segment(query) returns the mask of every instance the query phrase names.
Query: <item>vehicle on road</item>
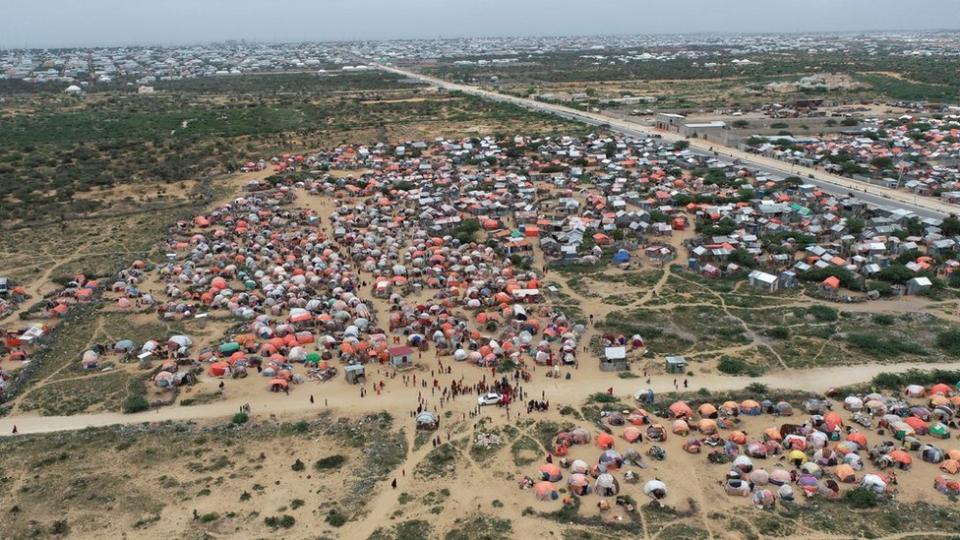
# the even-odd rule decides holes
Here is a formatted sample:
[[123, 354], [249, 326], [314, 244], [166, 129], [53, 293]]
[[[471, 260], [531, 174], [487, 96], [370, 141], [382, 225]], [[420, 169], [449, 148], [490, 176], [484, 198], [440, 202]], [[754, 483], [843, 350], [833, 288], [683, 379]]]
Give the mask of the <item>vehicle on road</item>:
[[500, 403], [502, 399], [502, 396], [496, 393], [487, 393], [478, 397], [478, 404], [482, 406], [487, 405], [495, 405]]

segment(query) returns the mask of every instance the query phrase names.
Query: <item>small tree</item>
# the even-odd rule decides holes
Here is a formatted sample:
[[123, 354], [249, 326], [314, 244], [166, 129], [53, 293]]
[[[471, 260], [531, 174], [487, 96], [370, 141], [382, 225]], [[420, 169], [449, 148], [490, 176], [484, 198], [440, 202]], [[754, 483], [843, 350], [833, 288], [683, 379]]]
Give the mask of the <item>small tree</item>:
[[884, 170], [892, 167], [893, 163], [892, 159], [890, 157], [883, 156], [877, 157], [871, 160], [870, 164], [878, 169]]
[[865, 221], [860, 218], [849, 218], [846, 223], [850, 233], [856, 235], [862, 233], [865, 226]]
[[941, 229], [944, 235], [955, 235], [960, 234], [960, 218], [953, 214], [944, 219], [941, 224]]

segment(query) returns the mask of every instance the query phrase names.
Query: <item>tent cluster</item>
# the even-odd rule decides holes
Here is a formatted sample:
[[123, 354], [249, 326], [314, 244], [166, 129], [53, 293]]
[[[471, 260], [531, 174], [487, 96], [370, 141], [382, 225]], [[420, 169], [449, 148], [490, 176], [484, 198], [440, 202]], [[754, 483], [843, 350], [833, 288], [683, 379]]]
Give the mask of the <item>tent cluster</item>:
[[[211, 316], [222, 314], [244, 321], [229, 332], [217, 346], [199, 351], [198, 360], [207, 363], [207, 373], [213, 377], [244, 376], [252, 367], [269, 380], [267, 387], [273, 391], [287, 390], [290, 383], [302, 382], [303, 376], [293, 374], [293, 364], [307, 364], [311, 378], [328, 379], [334, 357], [347, 364], [388, 360], [387, 334], [376, 327], [372, 307], [356, 294], [360, 282], [348, 259], [340, 255], [339, 246], [317, 229], [318, 217], [314, 211], [282, 208], [281, 202], [290, 197], [290, 190], [285, 188], [237, 199], [189, 222], [179, 222], [169, 245], [168, 261], [155, 269], [164, 289], [164, 302], [141, 296], [136, 286], [144, 268], [136, 262], [112, 288], [122, 299], [135, 297], [155, 306], [162, 319], [172, 320], [204, 314]], [[168, 379], [160, 374], [159, 384]]]
[[[537, 498], [541, 500], [553, 500], [558, 498], [557, 483], [562, 483], [565, 477], [567, 489], [573, 495], [582, 496], [596, 494], [602, 497], [617, 497], [621, 491], [621, 480], [616, 476], [621, 475], [623, 483], [636, 484], [641, 480], [639, 474], [632, 469], [623, 470], [624, 466], [632, 465], [644, 468], [642, 458], [636, 449], [629, 449], [623, 454], [613, 448], [616, 441], [610, 433], [599, 432], [595, 437], [587, 430], [580, 426], [569, 431], [560, 432], [556, 435], [554, 455], [559, 456], [559, 463], [548, 462], [539, 466], [535, 481], [527, 476], [521, 483], [521, 487], [534, 487]], [[592, 463], [579, 459], [570, 460], [566, 456], [570, 448], [576, 445], [588, 445], [592, 441], [599, 450], [598, 458]], [[644, 484], [643, 493], [654, 499], [659, 500], [667, 496], [667, 486], [658, 479], [651, 479]]]
[[[578, 342], [585, 328], [572, 322], [563, 313], [543, 307], [538, 273], [520, 268], [501, 251], [460, 232], [461, 215], [471, 216], [478, 228], [493, 233], [501, 224], [487, 212], [503, 213], [508, 208], [502, 201], [522, 200], [526, 195], [520, 193], [523, 183], [514, 184], [512, 188], [494, 190], [484, 181], [464, 179], [455, 184], [444, 169], [422, 172], [416, 178], [432, 178], [433, 182], [421, 182], [413, 189], [391, 189], [391, 176], [338, 179], [337, 189], [361, 198], [340, 197], [332, 217], [335, 240], [348, 250], [350, 260], [372, 276], [370, 294], [387, 302], [389, 311], [389, 331], [404, 335], [409, 344], [423, 348], [433, 345], [441, 355], [453, 355], [454, 359], [488, 367], [509, 360], [521, 366], [530, 360], [544, 365], [575, 364]], [[320, 193], [328, 184], [315, 181], [308, 189]]]
[[[667, 458], [662, 446], [669, 437], [680, 437], [682, 450], [692, 454], [706, 453], [708, 462], [730, 466], [722, 485], [727, 495], [749, 497], [757, 507], [768, 508], [780, 501], [789, 502], [800, 496], [837, 499], [844, 488], [862, 487], [883, 495], [896, 491], [896, 472], [909, 470], [916, 459], [936, 466], [939, 471], [933, 486], [942, 493], [955, 494], [958, 484], [953, 475], [960, 473], [960, 449], [942, 449], [934, 439], [947, 440], [956, 428], [956, 409], [960, 396], [956, 386], [937, 384], [927, 387], [909, 385], [901, 397], [873, 393], [846, 396], [842, 401], [845, 411], [834, 411], [831, 401], [810, 398], [797, 406], [784, 401], [760, 400], [690, 403], [678, 400], [651, 413], [641, 407], [628, 411], [601, 411], [601, 419], [615, 430], [593, 434], [581, 428], [557, 434], [553, 455], [561, 456], [560, 468], [541, 467], [540, 480], [546, 482], [562, 481], [554, 474], [566, 466], [568, 454], [577, 447], [592, 443], [599, 448], [598, 458], [592, 465], [578, 458], [570, 464], [570, 492], [579, 495], [598, 492], [597, 482], [584, 483], [584, 479], [599, 479], [602, 474], [615, 475], [626, 463], [641, 466], [637, 444], [652, 443], [646, 455], [659, 460]], [[748, 433], [740, 428], [747, 418], [769, 415], [785, 420], [806, 413], [802, 423], [780, 423]], [[611, 496], [620, 491], [618, 487], [600, 492]], [[637, 398], [647, 404], [646, 393], [639, 392]], [[867, 431], [876, 424], [876, 433]], [[626, 450], [618, 450], [625, 440]]]
[[25, 319], [58, 319], [63, 317], [75, 306], [80, 303], [87, 303], [94, 299], [101, 288], [100, 281], [89, 279], [84, 274], [77, 274], [62, 287], [32, 307], [21, 316]]
[[[277, 392], [305, 379], [294, 371], [295, 364], [306, 364], [309, 377], [325, 380], [337, 371], [332, 361], [339, 360], [351, 383], [363, 379], [362, 365], [369, 362], [410, 364], [410, 354], [398, 343], [423, 350], [433, 346], [440, 353], [487, 368], [508, 361], [522, 367], [530, 361], [548, 365], [573, 364], [584, 329], [561, 312], [543, 307], [538, 273], [514, 264], [501, 250], [463, 236], [454, 226], [471, 213], [487, 231], [511, 203], [531, 198], [528, 183], [519, 179], [508, 189], [495, 189], [490, 179], [452, 181], [453, 167], [436, 171], [416, 169], [420, 181], [415, 188], [397, 189], [394, 184], [412, 179], [384, 169], [359, 179], [327, 177], [253, 192], [188, 221], [178, 223], [167, 245], [168, 260], [155, 268], [163, 294], [143, 295], [141, 285], [152, 268], [139, 261], [125, 271], [111, 288], [119, 309], [127, 309], [133, 304], [154, 306], [161, 318], [172, 321], [200, 316], [244, 321], [230, 329], [217, 346], [199, 351], [198, 360], [208, 363], [206, 373], [215, 377], [243, 377], [252, 367], [269, 380], [268, 388]], [[324, 233], [319, 212], [287, 206], [297, 189], [316, 195], [336, 196], [336, 207], [330, 218], [332, 234]], [[383, 301], [378, 309], [389, 311], [385, 329], [377, 326], [374, 304]], [[371, 273], [373, 279], [360, 278], [360, 271]], [[368, 291], [375, 300], [363, 299]]]
[[11, 286], [8, 278], [0, 276], [0, 319], [16, 311], [23, 302], [30, 298], [23, 286]]
[[[786, 424], [765, 429], [759, 438], [750, 441], [743, 432], [732, 431], [720, 447], [714, 440], [705, 442], [719, 447], [711, 453], [711, 462], [731, 462], [724, 489], [729, 495], [750, 496], [757, 507], [770, 507], [778, 500], [793, 501], [796, 488], [806, 497], [819, 496], [831, 499], [839, 497], [842, 484], [858, 486], [882, 494], [892, 491], [897, 478], [886, 469], [909, 470], [916, 456], [923, 461], [937, 465], [944, 474], [937, 477], [934, 487], [943, 493], [953, 493], [957, 483], [946, 476], [960, 473], [960, 449], [944, 451], [934, 444], [921, 442], [919, 435], [927, 435], [942, 439], [950, 437], [950, 428], [955, 426], [957, 397], [955, 388], [945, 384], [936, 384], [928, 388], [912, 384], [905, 389], [905, 399], [873, 393], [845, 396], [843, 406], [850, 414], [850, 420], [865, 428], [872, 427], [872, 418], [879, 418], [877, 436], [890, 435], [894, 440], [882, 440], [870, 446], [866, 434], [846, 424], [841, 414], [832, 410], [829, 402], [813, 399], [804, 402], [803, 408], [810, 416], [805, 424]], [[779, 461], [772, 470], [755, 466], [754, 461], [778, 455]], [[865, 460], [869, 460], [878, 471], [873, 473], [865, 471]], [[914, 403], [925, 399], [926, 405]]]

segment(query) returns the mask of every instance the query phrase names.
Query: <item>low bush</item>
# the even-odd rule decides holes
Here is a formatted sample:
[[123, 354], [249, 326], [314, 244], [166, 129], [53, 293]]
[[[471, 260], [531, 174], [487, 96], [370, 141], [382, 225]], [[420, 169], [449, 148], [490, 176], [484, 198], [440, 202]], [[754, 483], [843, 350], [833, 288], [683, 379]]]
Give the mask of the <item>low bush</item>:
[[266, 517], [264, 520], [265, 525], [273, 529], [282, 528], [291, 528], [296, 522], [295, 517], [285, 514], [279, 517], [275, 516]]
[[851, 334], [847, 336], [848, 342], [863, 351], [874, 356], [885, 357], [890, 357], [905, 354], [923, 355], [925, 351], [919, 344], [898, 338], [886, 338], [872, 334]]
[[880, 498], [877, 493], [870, 489], [861, 487], [856, 488], [846, 492], [845, 496], [845, 500], [851, 507], [859, 509], [872, 508], [877, 506], [880, 502]]
[[838, 320], [839, 315], [837, 310], [827, 306], [819, 305], [815, 305], [807, 308], [807, 313], [811, 315], [819, 321], [833, 322]]
[[936, 345], [951, 355], [960, 355], [960, 329], [953, 329], [941, 333], [936, 337]]
[[124, 400], [122, 407], [123, 412], [127, 414], [131, 414], [145, 411], [149, 409], [150, 405], [148, 401], [142, 396], [136, 395], [134, 396], [130, 396]]
[[341, 467], [346, 460], [345, 456], [337, 454], [337, 455], [328, 456], [317, 460], [314, 464], [314, 469], [320, 470], [337, 469]]
[[325, 521], [333, 527], [340, 527], [344, 525], [347, 521], [347, 517], [340, 513], [335, 510], [333, 510], [326, 516]]
[[881, 314], [877, 314], [879, 315], [874, 315], [872, 319], [875, 324], [886, 326], [892, 326], [895, 322], [895, 318], [891, 315]]

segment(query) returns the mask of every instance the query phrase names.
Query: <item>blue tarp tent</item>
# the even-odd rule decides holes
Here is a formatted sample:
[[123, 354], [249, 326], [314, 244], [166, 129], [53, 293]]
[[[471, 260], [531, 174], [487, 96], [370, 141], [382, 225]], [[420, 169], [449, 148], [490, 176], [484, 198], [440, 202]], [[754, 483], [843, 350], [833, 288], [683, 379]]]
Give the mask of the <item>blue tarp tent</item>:
[[630, 255], [628, 251], [624, 249], [620, 249], [613, 257], [613, 262], [619, 264], [629, 262], [630, 258]]

